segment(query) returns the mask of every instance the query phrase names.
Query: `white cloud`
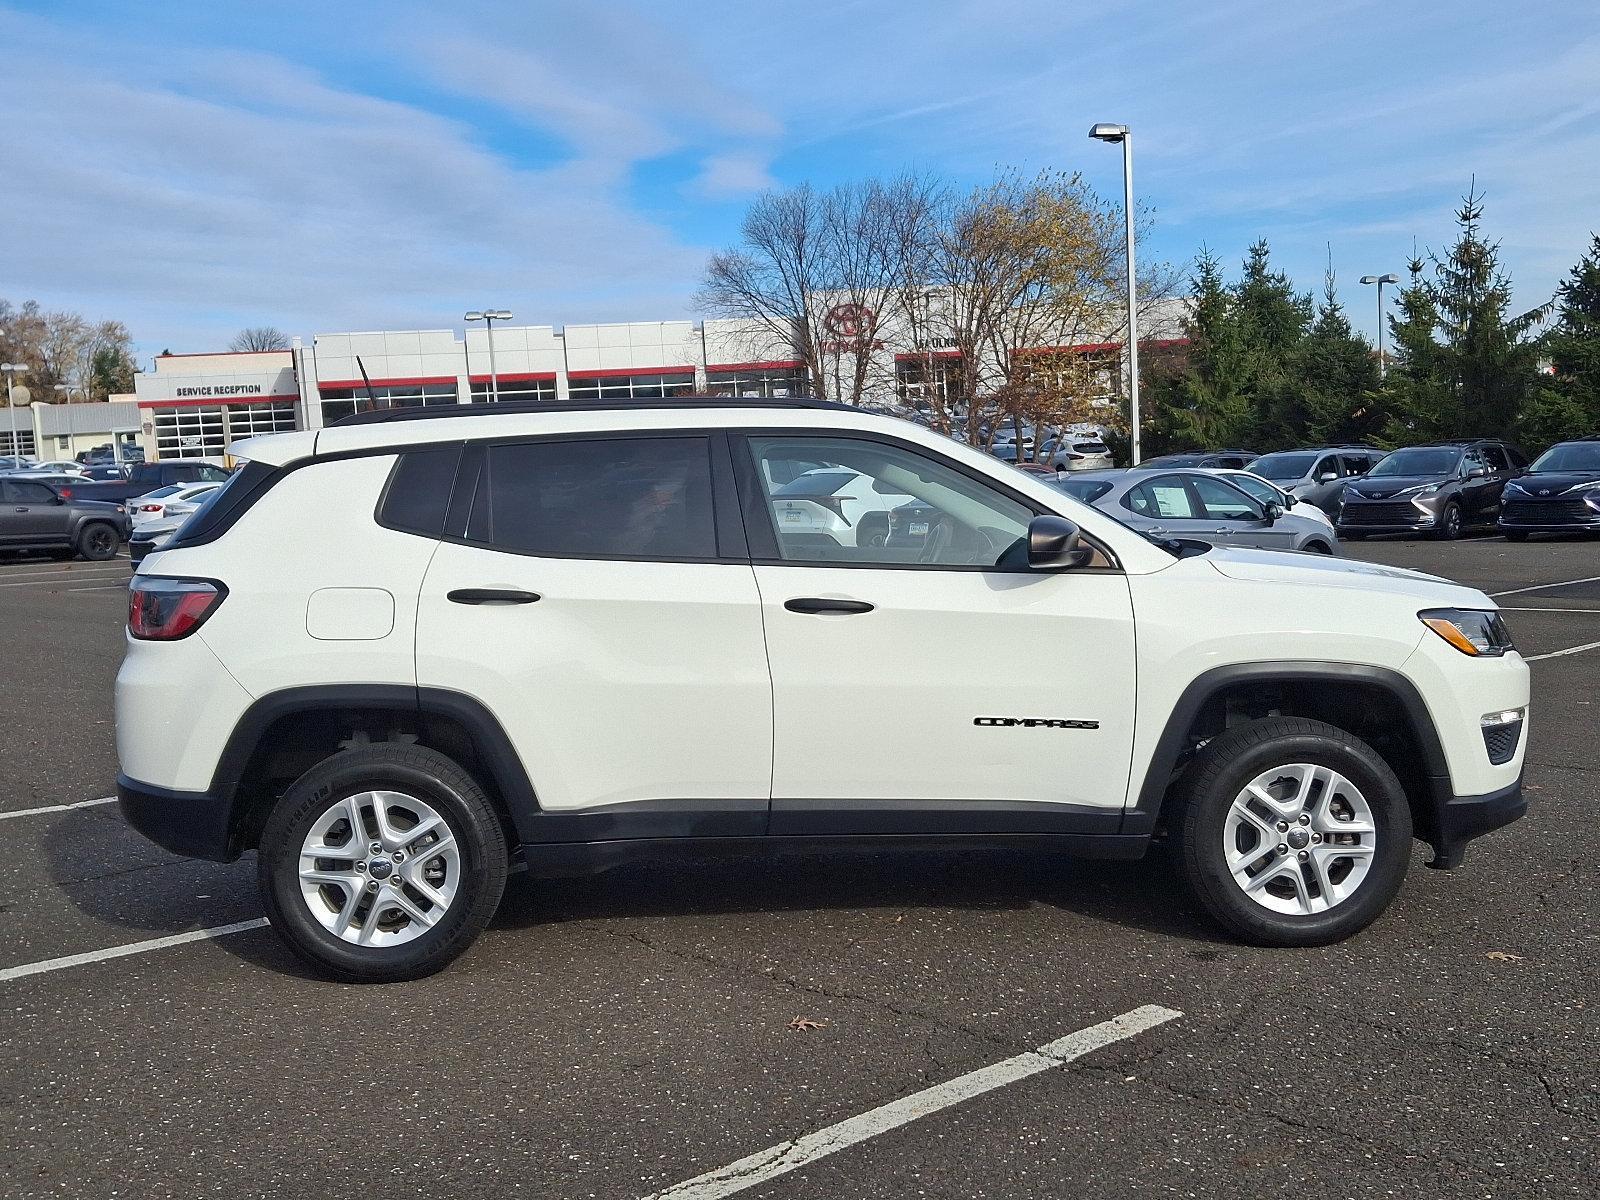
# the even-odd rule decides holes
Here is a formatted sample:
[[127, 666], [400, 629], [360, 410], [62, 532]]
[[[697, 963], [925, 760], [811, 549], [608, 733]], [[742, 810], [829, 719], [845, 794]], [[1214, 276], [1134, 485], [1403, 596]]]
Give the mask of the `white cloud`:
[[777, 186], [777, 182], [770, 173], [766, 155], [750, 152], [734, 152], [709, 156], [703, 161], [700, 173], [689, 185], [690, 193], [714, 200], [740, 199]]

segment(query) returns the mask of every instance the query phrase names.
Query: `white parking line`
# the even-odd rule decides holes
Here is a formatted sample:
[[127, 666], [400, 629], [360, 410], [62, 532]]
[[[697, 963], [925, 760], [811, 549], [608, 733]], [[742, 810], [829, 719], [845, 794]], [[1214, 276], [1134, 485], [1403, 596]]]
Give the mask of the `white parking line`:
[[129, 583], [115, 583], [111, 584], [68, 588], [67, 591], [72, 592], [83, 592], [99, 590], [120, 590], [124, 591], [128, 590]]
[[1600, 615], [1600, 609], [1582, 609], [1539, 607], [1501, 607], [1500, 611], [1536, 613], [1562, 613]]
[[264, 927], [269, 923], [265, 918], [258, 918], [222, 926], [199, 930], [32, 963], [0, 970], [0, 983], [25, 977], [153, 951], [197, 941], [214, 939]]
[[110, 796], [85, 801], [43, 806], [20, 810], [0, 812], [0, 820], [11, 819], [72, 810], [115, 803], [118, 797]]
[[62, 573], [57, 575], [19, 581], [0, 582], [0, 587], [14, 588], [19, 587], [50, 587], [94, 580], [105, 580], [131, 577], [127, 572], [120, 569], [114, 572], [93, 573], [83, 572]]
[[1156, 1005], [1146, 1005], [1052, 1042], [1036, 1050], [991, 1065], [915, 1093], [813, 1133], [771, 1147], [713, 1171], [652, 1194], [644, 1200], [717, 1200], [766, 1182], [863, 1141], [1001, 1087], [1070, 1062], [1093, 1051], [1180, 1017], [1183, 1013]]
[[1526, 662], [1530, 662], [1564, 656], [1573, 655], [1591, 650], [1600, 649], [1600, 640], [1552, 652], [1536, 655], [1524, 656]]
[[1493, 598], [1574, 585], [1583, 583], [1600, 582], [1600, 576], [1576, 579], [1542, 584], [1502, 591], [1489, 594]]

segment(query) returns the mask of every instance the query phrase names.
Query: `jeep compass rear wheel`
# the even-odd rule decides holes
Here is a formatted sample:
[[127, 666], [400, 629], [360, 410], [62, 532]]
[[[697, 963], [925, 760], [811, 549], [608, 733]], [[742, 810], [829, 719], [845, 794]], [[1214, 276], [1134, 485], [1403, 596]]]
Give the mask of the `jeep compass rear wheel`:
[[507, 874], [507, 848], [501, 825], [481, 788], [458, 764], [433, 750], [402, 744], [363, 747], [329, 758], [300, 778], [278, 802], [263, 833], [259, 863], [260, 882], [271, 923], [297, 953], [330, 975], [352, 982], [387, 982], [421, 977], [441, 969], [468, 947], [494, 914]]
[[1258, 944], [1289, 946], [1326, 944], [1358, 932], [1383, 912], [1399, 890], [1409, 858], [1412, 823], [1406, 796], [1386, 762], [1369, 746], [1331, 724], [1285, 716], [1252, 722], [1211, 740], [1193, 762], [1181, 785], [1181, 811], [1174, 831], [1184, 875], [1207, 910], [1233, 933]]

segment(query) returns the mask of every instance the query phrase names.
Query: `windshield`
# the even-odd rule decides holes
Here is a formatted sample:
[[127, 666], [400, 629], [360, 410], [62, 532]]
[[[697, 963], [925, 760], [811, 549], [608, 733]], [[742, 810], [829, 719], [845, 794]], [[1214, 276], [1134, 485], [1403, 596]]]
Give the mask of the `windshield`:
[[1530, 470], [1538, 472], [1600, 472], [1600, 442], [1575, 442], [1556, 445], [1545, 452], [1532, 465]]
[[1426, 476], [1441, 476], [1453, 473], [1463, 451], [1455, 447], [1417, 447], [1393, 452], [1380, 461], [1369, 473], [1370, 477], [1419, 475]]
[[1250, 464], [1251, 472], [1266, 479], [1277, 481], [1289, 481], [1301, 479], [1309, 473], [1318, 457], [1316, 453], [1294, 452], [1268, 453]]

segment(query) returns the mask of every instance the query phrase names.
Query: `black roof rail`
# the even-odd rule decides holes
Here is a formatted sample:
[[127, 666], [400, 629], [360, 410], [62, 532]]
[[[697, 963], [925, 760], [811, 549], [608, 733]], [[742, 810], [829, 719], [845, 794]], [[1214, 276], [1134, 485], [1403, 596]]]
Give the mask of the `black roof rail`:
[[748, 408], [811, 409], [863, 412], [886, 415], [875, 410], [806, 397], [762, 398], [736, 398], [695, 394], [661, 398], [604, 400], [524, 400], [481, 403], [463, 403], [385, 408], [362, 411], [340, 418], [328, 428], [402, 421], [502, 414], [519, 414], [553, 412], [625, 411], [682, 408]]

